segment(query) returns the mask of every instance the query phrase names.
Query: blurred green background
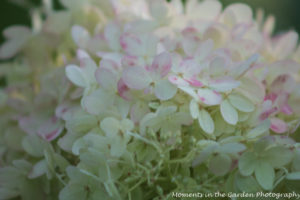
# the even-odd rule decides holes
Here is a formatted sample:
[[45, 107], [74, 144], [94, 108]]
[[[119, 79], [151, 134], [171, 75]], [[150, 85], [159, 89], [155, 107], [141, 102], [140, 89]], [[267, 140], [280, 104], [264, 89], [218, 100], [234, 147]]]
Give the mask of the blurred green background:
[[[300, 25], [299, 21], [300, 17], [300, 0], [219, 0], [223, 3], [223, 7], [231, 3], [238, 2], [243, 2], [249, 4], [253, 9], [262, 8], [265, 10], [265, 13], [275, 15], [276, 19], [276, 32], [278, 32], [290, 29], [295, 29], [300, 33]], [[29, 18], [30, 8], [39, 6], [43, 0], [1, 0], [0, 7], [0, 30], [1, 34], [3, 30], [6, 27], [13, 24], [25, 24], [30, 25], [30, 16]], [[22, 7], [12, 3], [12, 1], [29, 2], [27, 8], [22, 8]], [[62, 8], [58, 1], [60, 0], [54, 0], [54, 5], [57, 10]], [[3, 40], [2, 33], [0, 38], [0, 42], [4, 41]]]

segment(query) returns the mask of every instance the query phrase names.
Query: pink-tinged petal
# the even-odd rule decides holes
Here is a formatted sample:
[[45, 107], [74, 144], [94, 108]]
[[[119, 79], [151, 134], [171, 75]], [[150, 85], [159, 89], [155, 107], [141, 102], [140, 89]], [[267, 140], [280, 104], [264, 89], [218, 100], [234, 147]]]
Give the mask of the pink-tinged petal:
[[287, 115], [289, 115], [293, 114], [293, 110], [287, 103], [283, 105], [280, 109], [280, 111]]
[[122, 59], [121, 61], [122, 65], [122, 66], [126, 67], [130, 67], [137, 66], [139, 65], [139, 61], [138, 57], [134, 56], [125, 55]]
[[185, 79], [191, 86], [198, 87], [202, 87], [205, 85], [203, 83], [195, 78], [188, 78], [190, 79]]
[[64, 119], [64, 115], [70, 110], [71, 107], [72, 106], [66, 103], [65, 103], [63, 104], [62, 104], [56, 107], [55, 112], [55, 116], [59, 119]]
[[222, 98], [221, 94], [213, 90], [206, 88], [202, 88], [204, 89], [198, 89], [197, 94], [199, 98], [199, 100], [208, 105], [219, 105], [221, 103], [222, 99]]
[[122, 35], [120, 39], [120, 44], [124, 51], [128, 54], [133, 56], [140, 55], [142, 46], [142, 42], [140, 38], [134, 34], [126, 33]]
[[89, 40], [90, 40], [90, 35], [88, 31], [83, 27], [81, 26], [76, 25], [74, 26], [73, 26], [71, 31], [72, 35], [72, 37], [74, 41], [77, 45], [78, 47], [82, 48], [86, 48]]
[[240, 82], [229, 78], [225, 79], [214, 80], [209, 83], [209, 86], [215, 90], [221, 92], [226, 92], [236, 88], [240, 85]]
[[145, 89], [151, 82], [152, 81], [148, 74], [148, 72], [142, 67], [139, 66], [135, 67], [129, 67], [124, 70], [122, 76], [122, 78], [124, 82], [129, 88], [134, 89], [140, 90], [141, 89]]
[[59, 121], [56, 117], [52, 117], [54, 118], [48, 120], [41, 125], [38, 129], [37, 131], [38, 135], [39, 135], [48, 141], [51, 141], [57, 138], [62, 132], [64, 128], [64, 127], [60, 120]]
[[282, 74], [284, 75], [280, 75], [272, 82], [271, 87], [271, 91], [276, 93], [283, 92], [289, 93], [293, 91], [296, 85], [296, 83], [294, 79], [291, 75], [287, 74]]
[[180, 86], [188, 86], [189, 84], [189, 83], [180, 77], [178, 76], [172, 75], [171, 74], [168, 78], [169, 81], [175, 85]]
[[275, 132], [276, 133], [285, 133], [288, 129], [288, 127], [286, 123], [280, 119], [276, 118], [272, 118], [270, 119], [271, 121], [271, 127], [270, 125], [271, 130]]
[[149, 68], [150, 72], [155, 73], [153, 74], [158, 74], [162, 77], [166, 76], [169, 72], [171, 68], [172, 64], [172, 60], [170, 54], [165, 52], [160, 54], [155, 57], [153, 62], [151, 66]]
[[267, 110], [260, 114], [259, 120], [260, 119], [262, 121], [266, 119], [272, 114], [276, 112], [277, 112], [278, 109], [276, 107], [272, 107], [274, 108], [271, 108]]
[[266, 95], [264, 99], [264, 101], [269, 100], [273, 102], [271, 103], [274, 103], [278, 96], [278, 95], [274, 93], [269, 93], [271, 94]]
[[129, 100], [133, 99], [132, 98], [130, 94], [130, 90], [127, 86], [123, 80], [124, 79], [120, 79], [118, 82], [117, 86], [119, 95], [124, 99], [129, 101]]

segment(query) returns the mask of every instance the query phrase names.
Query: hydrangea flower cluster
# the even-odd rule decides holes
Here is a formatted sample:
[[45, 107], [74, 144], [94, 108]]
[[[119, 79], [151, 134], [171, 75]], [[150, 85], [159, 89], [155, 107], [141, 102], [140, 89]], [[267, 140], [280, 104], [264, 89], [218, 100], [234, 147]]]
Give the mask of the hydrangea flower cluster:
[[300, 145], [297, 130], [300, 124], [300, 47], [297, 48], [298, 34], [292, 30], [273, 36], [274, 16], [265, 18], [263, 12], [259, 11], [255, 19], [249, 6], [240, 3], [231, 5], [224, 9], [218, 0], [189, 0], [184, 6], [180, 0], [165, 2], [158, 0], [60, 0], [66, 9], [62, 11], [53, 11], [50, 0], [45, 0], [43, 8], [34, 10], [32, 17], [32, 28], [14, 25], [3, 32], [7, 40], [0, 48], [0, 58], [8, 60], [0, 65], [0, 75], [7, 81], [0, 91], [0, 122], [2, 130], [0, 134], [0, 199], [58, 199], [62, 200], [123, 199], [137, 200], [142, 199], [171, 199], [173, 192], [216, 192], [296, 191], [300, 176]]

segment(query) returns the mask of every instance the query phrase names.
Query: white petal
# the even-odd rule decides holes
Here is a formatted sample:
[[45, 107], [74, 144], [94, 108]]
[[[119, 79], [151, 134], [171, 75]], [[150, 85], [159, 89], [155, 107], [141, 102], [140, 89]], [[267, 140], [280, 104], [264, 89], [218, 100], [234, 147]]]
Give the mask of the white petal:
[[232, 106], [228, 100], [224, 100], [221, 104], [220, 109], [221, 109], [221, 113], [225, 121], [230, 124], [233, 125], [237, 124], [238, 120], [238, 114], [234, 107]]
[[110, 48], [115, 51], [119, 50], [121, 48], [120, 43], [121, 30], [117, 23], [109, 23], [105, 28], [104, 32], [104, 36], [107, 41]]
[[117, 135], [117, 134], [120, 128], [120, 122], [114, 118], [112, 117], [108, 117], [102, 120], [100, 125], [101, 129], [105, 132], [107, 136], [112, 137], [118, 136]]
[[240, 3], [236, 3], [229, 6], [225, 9], [224, 13], [228, 13], [228, 12], [232, 13], [235, 19], [236, 23], [248, 23], [252, 22], [253, 15], [252, 12], [251, 8], [248, 5]]
[[82, 48], [86, 48], [89, 40], [90, 40], [90, 35], [88, 31], [83, 27], [76, 25], [74, 26], [73, 26], [71, 31], [72, 35], [72, 37], [74, 41], [78, 46], [78, 47]]
[[200, 126], [203, 130], [205, 132], [209, 134], [212, 134], [214, 131], [214, 122], [210, 115], [206, 110], [202, 109], [201, 111], [200, 109], [199, 116], [199, 122]]
[[[118, 81], [119, 78], [117, 73], [112, 69], [105, 68], [101, 66], [97, 69], [95, 74], [97, 82], [98, 82], [100, 86], [107, 90], [114, 91], [116, 90]], [[106, 61], [104, 60], [103, 61], [102, 59], [101, 64]], [[109, 60], [108, 62], [110, 62]]]
[[207, 0], [203, 1], [200, 3], [196, 0], [189, 0], [187, 4], [187, 14], [191, 16], [196, 19], [201, 20], [214, 20], [220, 14], [221, 10], [222, 7], [220, 2], [215, 0]]
[[197, 93], [199, 97], [200, 101], [201, 101], [206, 104], [209, 105], [217, 105], [221, 103], [222, 99], [222, 98], [221, 94], [213, 90], [206, 88], [202, 89], [198, 89]]
[[177, 91], [177, 87], [175, 86], [166, 79], [162, 80], [161, 80], [156, 83], [155, 82], [155, 87], [154, 91], [157, 98], [161, 100], [166, 100], [170, 99], [175, 95]]
[[240, 82], [232, 79], [227, 79], [227, 78], [225, 79], [215, 80], [210, 82], [209, 85], [209, 86], [217, 91], [222, 92], [226, 92], [238, 87], [240, 84]]
[[66, 75], [71, 82], [76, 85], [80, 87], [86, 87], [87, 85], [87, 81], [84, 76], [82, 71], [78, 66], [74, 65], [68, 65], [66, 68]]
[[189, 106], [190, 112], [193, 119], [197, 119], [199, 115], [199, 107], [197, 102], [193, 99], [192, 99]]
[[148, 77], [148, 72], [142, 67], [139, 66], [135, 67], [130, 67], [126, 68], [123, 72], [122, 79], [129, 88], [133, 89], [137, 89], [137, 90], [146, 88], [151, 82], [151, 80], [149, 76]]
[[22, 48], [25, 42], [24, 40], [16, 39], [11, 39], [7, 41], [2, 45], [1, 44], [0, 51], [0, 58], [3, 59], [7, 59], [12, 57], [16, 55]]
[[101, 89], [94, 91], [93, 93], [87, 96], [82, 99], [82, 105], [88, 113], [92, 114], [97, 115], [101, 113], [106, 111], [113, 103], [114, 101], [114, 97], [109, 93]]

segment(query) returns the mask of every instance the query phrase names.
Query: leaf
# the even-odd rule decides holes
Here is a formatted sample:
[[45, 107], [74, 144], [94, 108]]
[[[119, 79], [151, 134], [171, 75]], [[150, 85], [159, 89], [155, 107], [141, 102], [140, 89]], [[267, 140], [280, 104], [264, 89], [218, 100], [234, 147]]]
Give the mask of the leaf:
[[221, 113], [223, 117], [226, 122], [232, 125], [236, 125], [238, 121], [238, 114], [236, 110], [230, 103], [228, 100], [224, 100], [221, 104], [220, 109], [221, 109]]
[[209, 134], [212, 134], [214, 131], [214, 122], [210, 115], [206, 110], [202, 109], [202, 111], [201, 109], [199, 113], [199, 117], [198, 119], [200, 127], [204, 130], [203, 131]]
[[215, 156], [214, 156], [210, 159], [209, 166], [209, 170], [213, 173], [218, 176], [224, 176], [230, 169], [232, 162], [231, 158], [228, 155], [224, 154], [219, 154]]
[[286, 179], [291, 180], [300, 180], [300, 172], [292, 172], [288, 174], [287, 173]]
[[275, 173], [273, 167], [268, 163], [263, 161], [259, 161], [255, 168], [255, 176], [259, 184], [266, 190], [270, 190], [273, 188], [273, 184], [275, 177]]
[[251, 175], [254, 171], [257, 163], [257, 159], [255, 155], [251, 152], [246, 152], [244, 153], [243, 153], [239, 160], [238, 165], [239, 170], [242, 175], [247, 176]]
[[237, 109], [243, 112], [250, 112], [254, 111], [255, 107], [254, 107], [253, 103], [244, 97], [240, 95], [236, 94], [232, 94], [228, 96], [230, 103]]

